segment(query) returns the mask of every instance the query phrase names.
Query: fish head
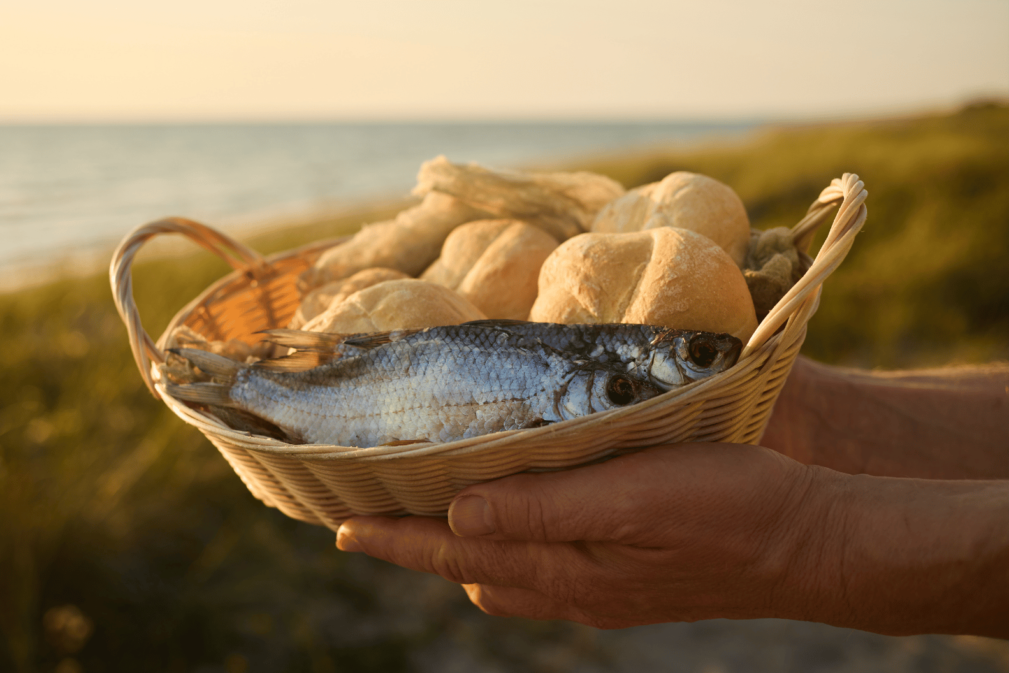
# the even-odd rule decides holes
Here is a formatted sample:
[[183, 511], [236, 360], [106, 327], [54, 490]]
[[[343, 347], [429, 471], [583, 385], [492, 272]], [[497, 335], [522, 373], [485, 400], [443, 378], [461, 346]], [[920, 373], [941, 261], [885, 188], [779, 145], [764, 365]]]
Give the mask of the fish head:
[[560, 391], [555, 404], [555, 412], [562, 421], [590, 414], [629, 406], [661, 394], [664, 391], [651, 382], [628, 374], [614, 367], [590, 367], [576, 370]]
[[735, 364], [742, 349], [742, 342], [733, 335], [681, 330], [669, 330], [652, 341], [652, 350], [648, 365], [648, 376], [653, 383], [664, 390], [668, 390], [706, 378], [729, 368]]

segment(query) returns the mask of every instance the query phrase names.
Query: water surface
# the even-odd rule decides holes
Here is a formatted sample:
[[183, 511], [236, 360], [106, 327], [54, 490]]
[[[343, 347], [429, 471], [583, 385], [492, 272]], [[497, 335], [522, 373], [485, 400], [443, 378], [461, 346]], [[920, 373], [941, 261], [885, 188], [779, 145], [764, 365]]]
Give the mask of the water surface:
[[755, 123], [555, 123], [242, 124], [158, 125], [0, 126], [0, 273], [84, 253], [106, 252], [134, 226], [168, 215], [181, 215], [227, 229], [280, 216], [338, 208], [378, 198], [407, 196], [421, 162], [443, 153], [454, 161], [477, 161], [490, 166], [519, 167], [546, 161], [716, 137], [738, 136], [753, 128]]

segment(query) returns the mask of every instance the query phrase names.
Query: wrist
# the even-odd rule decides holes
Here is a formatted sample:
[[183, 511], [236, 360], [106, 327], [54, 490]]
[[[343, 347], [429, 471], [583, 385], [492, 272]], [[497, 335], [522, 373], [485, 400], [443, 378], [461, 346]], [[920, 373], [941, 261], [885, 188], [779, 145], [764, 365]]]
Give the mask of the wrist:
[[1009, 454], [1006, 450], [1006, 429], [1009, 425], [1009, 370], [1000, 367], [934, 372], [869, 372], [824, 365], [799, 357], [771, 417], [765, 444], [803, 463], [822, 466], [845, 473], [936, 479], [974, 479], [1009, 478]]
[[837, 625], [850, 621], [850, 607], [844, 599], [844, 571], [843, 554], [850, 536], [850, 522], [853, 511], [851, 490], [845, 481], [846, 475], [814, 465], [802, 465], [801, 489], [796, 491], [792, 509], [794, 515], [785, 523], [782, 548], [779, 552], [781, 561], [773, 601], [773, 616], [786, 619], [820, 622]]
[[815, 481], [806, 500], [805, 515], [792, 550], [793, 590], [803, 598], [793, 602], [789, 617], [893, 635], [948, 633], [1009, 637], [1009, 503], [1009, 482], [945, 482], [846, 475], [816, 467], [809, 468]]
[[836, 443], [839, 435], [831, 432], [832, 416], [836, 413], [837, 381], [830, 378], [831, 368], [800, 356], [796, 360], [776, 403], [766, 431], [760, 443], [805, 465], [821, 465], [847, 472], [853, 472], [852, 465], [839, 466], [831, 457], [834, 452], [824, 449]]

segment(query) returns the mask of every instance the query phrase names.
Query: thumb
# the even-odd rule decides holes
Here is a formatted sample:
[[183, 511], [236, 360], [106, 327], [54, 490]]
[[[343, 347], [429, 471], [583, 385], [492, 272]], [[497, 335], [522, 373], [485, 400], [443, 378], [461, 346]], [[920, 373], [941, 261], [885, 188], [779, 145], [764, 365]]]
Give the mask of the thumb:
[[456, 536], [491, 539], [551, 542], [589, 541], [608, 542], [618, 541], [649, 519], [649, 494], [655, 490], [649, 487], [653, 477], [642, 466], [641, 453], [614, 459], [605, 463], [560, 472], [516, 475], [466, 488], [451, 503], [448, 514], [449, 524]]

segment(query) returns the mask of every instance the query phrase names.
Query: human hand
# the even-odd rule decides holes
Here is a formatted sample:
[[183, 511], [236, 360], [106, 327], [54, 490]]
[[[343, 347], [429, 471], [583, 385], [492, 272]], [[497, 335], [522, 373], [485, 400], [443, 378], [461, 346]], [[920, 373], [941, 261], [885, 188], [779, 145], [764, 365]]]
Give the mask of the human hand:
[[729, 444], [691, 444], [650, 449], [570, 471], [519, 475], [467, 488], [453, 502], [447, 519], [354, 517], [341, 526], [336, 544], [344, 551], [360, 551], [408, 568], [436, 574], [463, 585], [474, 603], [490, 614], [543, 619], [567, 619], [602, 628], [618, 628], [651, 623], [715, 618], [804, 617], [814, 578], [830, 577], [830, 569], [811, 562], [827, 532], [817, 528], [819, 500], [812, 498], [818, 473], [766, 448]]

